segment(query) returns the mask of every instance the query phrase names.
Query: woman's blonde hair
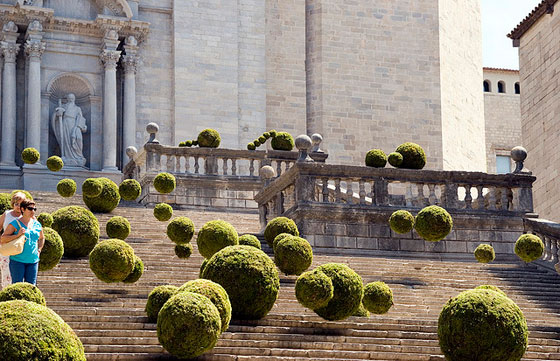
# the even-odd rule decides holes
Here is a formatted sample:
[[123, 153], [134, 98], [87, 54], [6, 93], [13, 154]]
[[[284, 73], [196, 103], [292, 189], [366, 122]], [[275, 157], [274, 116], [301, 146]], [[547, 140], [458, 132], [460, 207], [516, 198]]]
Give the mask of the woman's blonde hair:
[[11, 199], [11, 207], [13, 208], [15, 203], [20, 203], [24, 200], [26, 200], [26, 195], [22, 192], [15, 192]]

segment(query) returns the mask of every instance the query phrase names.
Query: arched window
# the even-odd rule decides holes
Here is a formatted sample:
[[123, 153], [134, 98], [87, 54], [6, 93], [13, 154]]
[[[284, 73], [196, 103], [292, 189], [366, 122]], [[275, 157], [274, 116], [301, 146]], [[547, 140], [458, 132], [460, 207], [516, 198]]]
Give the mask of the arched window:
[[503, 81], [499, 81], [498, 84], [498, 93], [506, 93], [506, 89], [505, 84]]
[[517, 82], [515, 84], [515, 94], [520, 94], [520, 84], [521, 83]]
[[490, 81], [486, 80], [483, 83], [483, 88], [484, 92], [491, 92], [491, 85]]

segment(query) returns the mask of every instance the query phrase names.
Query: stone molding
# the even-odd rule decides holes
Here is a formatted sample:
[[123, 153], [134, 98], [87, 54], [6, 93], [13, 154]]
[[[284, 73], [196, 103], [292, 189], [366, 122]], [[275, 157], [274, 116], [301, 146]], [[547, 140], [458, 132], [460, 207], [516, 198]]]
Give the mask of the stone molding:
[[100, 55], [100, 58], [106, 70], [111, 69], [116, 69], [117, 63], [119, 60], [121, 55], [121, 51], [105, 49], [103, 49]]
[[25, 53], [30, 60], [36, 60], [40, 61], [43, 54], [46, 49], [46, 43], [41, 41], [31, 40], [27, 40], [24, 46], [25, 50]]
[[18, 53], [20, 49], [20, 44], [10, 42], [2, 41], [1, 44], [2, 53], [4, 58], [5, 63], [15, 63], [17, 56]]

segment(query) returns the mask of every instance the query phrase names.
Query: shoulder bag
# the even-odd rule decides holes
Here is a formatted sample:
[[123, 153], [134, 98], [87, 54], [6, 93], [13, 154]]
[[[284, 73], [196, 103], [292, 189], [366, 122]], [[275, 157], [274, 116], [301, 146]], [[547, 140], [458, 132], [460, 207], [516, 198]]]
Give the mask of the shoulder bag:
[[[9, 242], [0, 244], [0, 255], [7, 256], [11, 256], [21, 254], [23, 251], [26, 240], [25, 232], [21, 235]], [[19, 221], [20, 220], [16, 220], [21, 228], [24, 228]]]

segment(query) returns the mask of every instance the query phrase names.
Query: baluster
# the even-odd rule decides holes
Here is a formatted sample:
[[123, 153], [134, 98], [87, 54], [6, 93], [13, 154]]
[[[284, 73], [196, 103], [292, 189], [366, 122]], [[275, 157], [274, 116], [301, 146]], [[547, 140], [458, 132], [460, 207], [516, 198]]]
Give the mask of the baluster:
[[359, 181], [359, 189], [360, 205], [365, 205], [366, 203], [366, 198], [365, 183], [361, 178]]
[[558, 245], [559, 241], [555, 239], [551, 239], [552, 246], [551, 248], [552, 258], [552, 262], [557, 263], [559, 260], [559, 256], [558, 251], [559, 253], [559, 249]]
[[327, 203], [329, 199], [328, 180], [328, 178], [323, 178], [322, 181], [322, 199], [324, 203]]
[[232, 165], [231, 172], [232, 170], [232, 175], [235, 176], [237, 175], [237, 165], [236, 167], [237, 160], [238, 159], [234, 158], [232, 160]]
[[496, 201], [495, 188], [490, 188], [489, 191], [489, 205], [488, 209], [491, 210], [496, 210]]
[[551, 250], [552, 244], [551, 238], [546, 236], [543, 236], [542, 238], [544, 245], [545, 245], [544, 250], [543, 260], [547, 261], [552, 260], [552, 254]]
[[282, 161], [277, 161], [277, 174], [279, 177], [282, 173]]
[[198, 174], [199, 174], [199, 156], [194, 156], [194, 166], [195, 172], [193, 173]]
[[375, 181], [372, 181], [371, 184], [371, 191], [369, 195], [371, 199], [372, 205], [372, 206], [377, 204], [375, 190]]
[[477, 185], [476, 188], [478, 193], [476, 201], [477, 201], [477, 209], [479, 209], [480, 210], [485, 208], [484, 205], [483, 186], [481, 185]]
[[173, 173], [175, 171], [174, 167], [174, 163], [171, 155], [168, 155], [167, 158], [166, 163], [167, 171]]
[[347, 204], [353, 204], [353, 196], [352, 183], [354, 183], [350, 180], [349, 179], [346, 183], [347, 187], [346, 196], [347, 194]]
[[189, 156], [185, 156], [185, 174], [190, 174], [190, 158]]
[[336, 178], [335, 181], [335, 203], [341, 203], [341, 193], [340, 182], [341, 182], [340, 178]]
[[254, 161], [255, 161], [254, 159], [250, 159], [249, 176], [254, 176], [255, 167], [254, 166]]
[[509, 189], [504, 187], [504, 188], [501, 189], [501, 200], [502, 210], [503, 210], [507, 211], [509, 208], [508, 195], [508, 191]]
[[439, 205], [439, 201], [435, 192], [435, 189], [436, 185], [434, 184], [428, 184], [429, 192], [429, 199], [430, 205], [435, 205], [433, 204]]
[[408, 183], [407, 186], [406, 194], [405, 199], [405, 203], [407, 207], [411, 207], [414, 206], [413, 197], [412, 187], [412, 183]]
[[182, 156], [180, 156], [176, 155], [175, 158], [176, 161], [175, 170], [177, 173], [181, 173], [181, 160]]
[[471, 189], [471, 185], [468, 185], [468, 184], [464, 186], [465, 192], [465, 200], [464, 198], [465, 204], [465, 209], [472, 209], [472, 200]]
[[228, 158], [224, 158], [223, 161], [223, 174], [225, 177], [228, 173]]
[[417, 186], [418, 193], [416, 201], [418, 206], [423, 207], [425, 204], [424, 188], [424, 184], [422, 183], [418, 183]]

